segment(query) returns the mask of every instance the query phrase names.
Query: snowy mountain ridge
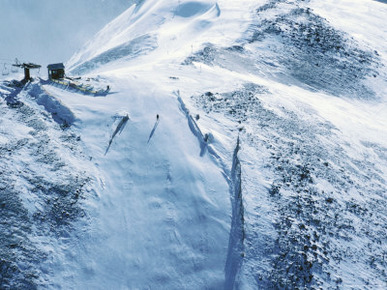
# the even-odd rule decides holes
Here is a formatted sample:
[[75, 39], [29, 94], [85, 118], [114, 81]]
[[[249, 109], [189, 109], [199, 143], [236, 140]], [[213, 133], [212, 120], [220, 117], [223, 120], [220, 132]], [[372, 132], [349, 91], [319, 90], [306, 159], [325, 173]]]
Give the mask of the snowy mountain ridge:
[[387, 6], [379, 1], [323, 1], [204, 1], [167, 1], [145, 0], [130, 8], [103, 29], [67, 62], [67, 70], [86, 84], [98, 87], [111, 86], [111, 92], [105, 96], [95, 96], [37, 80], [18, 88], [17, 83], [3, 82], [0, 86], [0, 153], [0, 204], [2, 215], [0, 283], [4, 288], [97, 289], [384, 289], [386, 285], [386, 193], [387, 51], [383, 42], [386, 32], [382, 25]]

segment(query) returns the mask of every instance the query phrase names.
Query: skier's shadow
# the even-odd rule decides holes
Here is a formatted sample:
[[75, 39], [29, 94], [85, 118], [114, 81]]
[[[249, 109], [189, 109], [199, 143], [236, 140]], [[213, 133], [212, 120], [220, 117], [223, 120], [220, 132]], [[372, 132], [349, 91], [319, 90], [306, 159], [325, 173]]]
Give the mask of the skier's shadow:
[[155, 132], [158, 126], [160, 120], [158, 117], [157, 120], [152, 130], [148, 139], [147, 143], [148, 145]]

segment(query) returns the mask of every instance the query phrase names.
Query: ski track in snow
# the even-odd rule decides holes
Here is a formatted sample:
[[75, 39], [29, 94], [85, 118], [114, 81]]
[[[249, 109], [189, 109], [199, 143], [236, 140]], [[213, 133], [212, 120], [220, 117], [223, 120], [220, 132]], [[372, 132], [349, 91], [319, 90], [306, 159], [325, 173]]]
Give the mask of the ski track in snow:
[[345, 289], [383, 289], [387, 287], [386, 262], [386, 178], [387, 174], [386, 111], [387, 50], [382, 45], [386, 32], [381, 29], [387, 8], [382, 1], [300, 1], [296, 0], [186, 1], [169, 2], [145, 0], [132, 7], [103, 29], [68, 61], [69, 71], [109, 84], [115, 92], [103, 98], [95, 98], [34, 81], [23, 88], [0, 83], [0, 204], [2, 237], [0, 241], [0, 285], [5, 288], [94, 289]]

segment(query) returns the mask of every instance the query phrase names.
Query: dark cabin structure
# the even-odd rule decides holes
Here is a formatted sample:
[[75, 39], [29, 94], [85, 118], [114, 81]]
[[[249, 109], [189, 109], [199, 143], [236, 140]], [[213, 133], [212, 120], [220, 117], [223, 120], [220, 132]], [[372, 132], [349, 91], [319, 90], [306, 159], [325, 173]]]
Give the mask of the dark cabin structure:
[[60, 79], [64, 78], [65, 74], [65, 67], [63, 63], [58, 63], [56, 64], [51, 64], [47, 66], [48, 70], [48, 78], [51, 79]]

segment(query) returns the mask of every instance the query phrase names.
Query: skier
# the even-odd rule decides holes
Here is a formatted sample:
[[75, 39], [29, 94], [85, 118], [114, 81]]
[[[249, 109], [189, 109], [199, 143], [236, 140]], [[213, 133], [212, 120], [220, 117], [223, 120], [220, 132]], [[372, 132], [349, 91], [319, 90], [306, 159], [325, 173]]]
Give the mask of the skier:
[[158, 126], [159, 122], [159, 114], [157, 114], [156, 117], [156, 121], [152, 130], [148, 139], [147, 145], [149, 143]]

